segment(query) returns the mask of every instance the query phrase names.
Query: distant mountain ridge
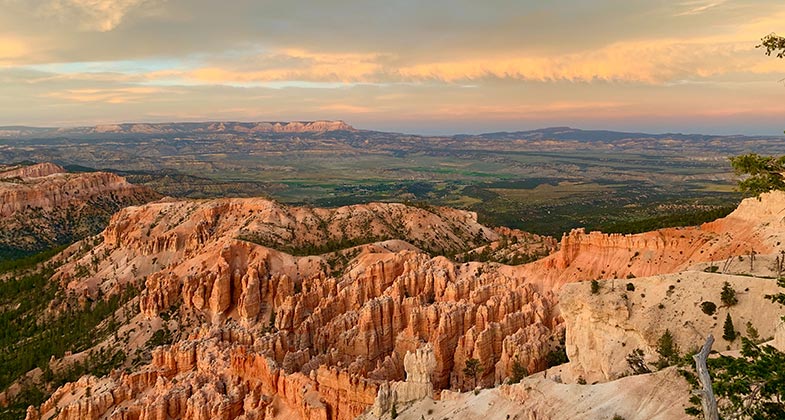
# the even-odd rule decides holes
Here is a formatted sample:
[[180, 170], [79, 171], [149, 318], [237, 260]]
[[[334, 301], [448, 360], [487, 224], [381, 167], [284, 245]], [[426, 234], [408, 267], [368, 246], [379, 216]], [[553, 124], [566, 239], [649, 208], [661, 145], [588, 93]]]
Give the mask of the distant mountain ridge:
[[510, 140], [555, 140], [589, 142], [616, 142], [628, 139], [670, 139], [692, 141], [709, 141], [717, 139], [742, 138], [779, 138], [783, 136], [717, 135], [673, 133], [662, 133], [658, 134], [607, 130], [587, 130], [569, 127], [549, 127], [531, 130], [491, 132], [476, 134], [461, 134], [434, 136], [358, 129], [341, 120], [316, 120], [312, 121], [247, 122], [227, 121], [105, 124], [93, 126], [73, 127], [52, 127], [0, 126], [0, 138], [44, 138], [69, 136], [134, 135], [211, 134], [260, 134], [264, 133], [281, 134], [317, 134], [330, 132], [371, 133], [410, 137], [433, 138]]
[[319, 120], [315, 121], [267, 122], [244, 122], [222, 121], [217, 122], [155, 123], [134, 123], [108, 124], [92, 126], [67, 128], [45, 127], [32, 127], [16, 126], [0, 127], [0, 138], [25, 137], [56, 137], [66, 135], [122, 134], [147, 134], [228, 133], [238, 134], [261, 133], [315, 133], [335, 131], [359, 131], [350, 125], [340, 120]]
[[602, 141], [611, 142], [629, 139], [639, 139], [643, 138], [706, 141], [723, 138], [758, 138], [767, 136], [721, 135], [690, 134], [678, 133], [664, 133], [658, 134], [604, 130], [587, 130], [568, 127], [550, 127], [539, 129], [523, 131], [485, 133], [476, 135], [464, 135], [468, 137], [478, 137], [498, 140], [505, 139], [553, 140], [576, 141]]

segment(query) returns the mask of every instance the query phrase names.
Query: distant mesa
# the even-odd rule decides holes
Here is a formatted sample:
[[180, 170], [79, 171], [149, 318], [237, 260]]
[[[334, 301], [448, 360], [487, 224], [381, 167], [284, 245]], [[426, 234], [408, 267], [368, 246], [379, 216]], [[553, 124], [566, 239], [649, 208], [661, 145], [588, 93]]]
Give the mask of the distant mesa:
[[38, 136], [45, 137], [69, 135], [112, 134], [149, 134], [212, 133], [246, 134], [251, 133], [316, 133], [338, 131], [357, 132], [355, 128], [343, 121], [337, 120], [318, 120], [316, 121], [267, 122], [209, 122], [179, 123], [175, 122], [165, 123], [132, 123], [110, 124], [82, 127], [62, 128], [6, 127], [0, 127], [0, 138], [25, 137], [33, 137]]

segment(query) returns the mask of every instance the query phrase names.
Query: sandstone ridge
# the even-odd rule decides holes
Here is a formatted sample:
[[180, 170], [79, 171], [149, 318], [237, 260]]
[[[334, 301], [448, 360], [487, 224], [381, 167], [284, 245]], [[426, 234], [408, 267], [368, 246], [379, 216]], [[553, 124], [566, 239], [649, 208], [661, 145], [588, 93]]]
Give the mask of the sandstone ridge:
[[128, 183], [124, 178], [110, 173], [98, 172], [71, 174], [61, 167], [50, 163], [6, 168], [0, 174], [0, 246], [22, 251], [34, 251], [73, 241], [100, 231], [113, 213], [125, 206], [140, 204], [156, 199], [158, 195], [149, 189]]
[[[747, 253], [773, 254], [783, 239], [784, 193], [771, 193], [758, 200], [747, 200], [730, 216], [699, 227], [663, 230], [636, 235], [611, 235], [574, 231], [562, 238], [560, 249], [539, 261], [517, 266], [474, 262], [458, 263], [439, 254], [454, 255], [498, 239], [498, 233], [477, 223], [476, 215], [458, 210], [375, 203], [331, 209], [292, 207], [261, 199], [228, 199], [204, 201], [165, 201], [124, 209], [114, 216], [102, 235], [82, 257], [64, 264], [53, 277], [71, 294], [88, 300], [111, 295], [129, 284], [142, 284], [138, 320], [157, 322], [165, 318], [176, 333], [174, 343], [154, 349], [150, 362], [125, 375], [113, 375], [66, 386], [42, 406], [31, 410], [27, 418], [80, 418], [90, 411], [92, 418], [164, 418], [187, 414], [199, 418], [354, 418], [375, 405], [379, 414], [393, 403], [431, 395], [462, 400], [469, 397], [439, 390], [466, 391], [475, 385], [462, 371], [467, 359], [477, 359], [482, 369], [476, 384], [482, 387], [500, 385], [510, 377], [515, 361], [532, 374], [547, 369], [547, 357], [566, 328], [569, 363], [559, 375], [572, 385], [538, 381], [536, 374], [527, 383], [554, 397], [575, 389], [577, 376], [608, 382], [604, 387], [584, 389], [600, 398], [624, 388], [641, 389], [653, 382], [674, 383], [671, 373], [618, 380], [621, 355], [633, 345], [649, 351], [661, 328], [651, 328], [651, 318], [663, 314], [674, 323], [682, 312], [695, 317], [694, 333], [676, 336], [685, 347], [716, 325], [694, 308], [718, 287], [714, 273], [678, 274], [701, 262], [711, 263]], [[518, 408], [533, 395], [527, 387], [493, 391]], [[602, 295], [590, 295], [588, 284], [568, 284], [576, 281], [630, 276], [640, 279], [603, 281]], [[641, 295], [622, 297], [625, 282], [634, 282]], [[768, 312], [738, 316], [745, 321], [764, 322]], [[533, 416], [564, 418], [531, 404]], [[652, 418], [668, 418], [669, 410], [652, 406]], [[596, 334], [591, 332], [603, 318], [610, 327]], [[742, 301], [739, 308], [756, 307], [756, 301]], [[749, 290], [767, 292], [769, 285], [756, 285]], [[740, 289], [744, 278], [729, 280]], [[686, 391], [674, 385], [669, 392]]]

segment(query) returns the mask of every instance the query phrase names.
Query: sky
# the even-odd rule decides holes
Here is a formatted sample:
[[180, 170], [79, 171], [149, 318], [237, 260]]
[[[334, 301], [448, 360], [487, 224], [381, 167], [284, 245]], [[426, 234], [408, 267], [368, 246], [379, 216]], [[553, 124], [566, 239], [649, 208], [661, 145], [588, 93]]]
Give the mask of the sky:
[[272, 121], [342, 119], [359, 128], [428, 134], [470, 133], [560, 126], [657, 132], [781, 134], [785, 124], [785, 61], [766, 56], [756, 45], [768, 33], [785, 34], [785, 3], [781, 0], [317, 0], [0, 0], [0, 125], [75, 126], [122, 122], [209, 121]]

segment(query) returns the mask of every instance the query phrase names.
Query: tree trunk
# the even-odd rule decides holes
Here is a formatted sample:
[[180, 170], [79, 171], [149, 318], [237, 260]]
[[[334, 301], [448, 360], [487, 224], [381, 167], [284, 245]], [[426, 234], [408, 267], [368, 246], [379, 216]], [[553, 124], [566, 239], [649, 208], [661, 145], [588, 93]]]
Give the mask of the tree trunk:
[[692, 356], [695, 362], [699, 383], [703, 386], [701, 390], [694, 391], [695, 394], [701, 397], [701, 402], [705, 420], [719, 420], [717, 404], [712, 388], [711, 381], [707, 366], [707, 359], [714, 341], [714, 337], [710, 334], [700, 352]]

